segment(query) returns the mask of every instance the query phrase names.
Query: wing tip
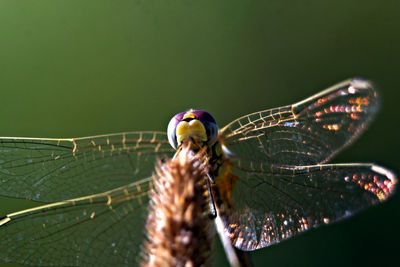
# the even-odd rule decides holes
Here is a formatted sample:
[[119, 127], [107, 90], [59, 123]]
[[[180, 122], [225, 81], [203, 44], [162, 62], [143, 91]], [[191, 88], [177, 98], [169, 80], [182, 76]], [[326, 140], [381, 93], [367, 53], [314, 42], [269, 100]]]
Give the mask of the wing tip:
[[350, 83], [352, 87], [353, 86], [359, 89], [370, 89], [374, 87], [372, 82], [371, 81], [364, 78], [359, 77], [355, 77], [355, 78], [350, 79]]
[[375, 164], [371, 166], [371, 170], [387, 177], [393, 184], [397, 184], [397, 178], [395, 174], [391, 171], [381, 166]]
[[[372, 165], [371, 168], [371, 170], [385, 177], [390, 181], [385, 184], [385, 185], [389, 190], [389, 194], [386, 196], [388, 197], [392, 195], [396, 190], [396, 188], [398, 180], [395, 174], [391, 171], [381, 166], [377, 165]], [[386, 183], [386, 182], [387, 181], [383, 182]]]

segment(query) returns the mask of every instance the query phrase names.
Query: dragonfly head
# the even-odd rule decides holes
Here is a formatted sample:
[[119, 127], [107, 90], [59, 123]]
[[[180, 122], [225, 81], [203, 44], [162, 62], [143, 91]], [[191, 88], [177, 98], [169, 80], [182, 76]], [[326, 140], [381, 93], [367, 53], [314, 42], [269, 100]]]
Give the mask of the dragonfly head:
[[177, 149], [185, 142], [191, 141], [196, 144], [204, 144], [209, 146], [214, 144], [216, 142], [218, 134], [218, 128], [215, 120], [210, 113], [202, 110], [189, 110], [189, 111], [176, 114], [170, 121], [168, 125], [168, 130], [167, 130], [169, 142], [174, 149]]

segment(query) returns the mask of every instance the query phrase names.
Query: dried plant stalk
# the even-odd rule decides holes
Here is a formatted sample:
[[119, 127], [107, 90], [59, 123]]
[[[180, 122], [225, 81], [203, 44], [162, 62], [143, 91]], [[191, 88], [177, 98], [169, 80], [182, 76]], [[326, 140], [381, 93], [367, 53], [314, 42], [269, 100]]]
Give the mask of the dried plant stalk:
[[212, 221], [208, 218], [208, 208], [209, 202], [206, 194], [205, 181], [205, 177], [207, 169], [207, 162], [203, 161], [206, 158], [202, 152], [195, 154], [185, 146], [177, 155], [174, 159], [162, 163], [156, 169], [156, 173], [154, 176], [154, 189], [150, 194], [150, 212], [148, 217], [146, 226], [147, 234], [147, 240], [144, 247], [144, 261], [142, 266], [204, 266], [209, 258], [212, 243], [212, 239], [209, 228]]

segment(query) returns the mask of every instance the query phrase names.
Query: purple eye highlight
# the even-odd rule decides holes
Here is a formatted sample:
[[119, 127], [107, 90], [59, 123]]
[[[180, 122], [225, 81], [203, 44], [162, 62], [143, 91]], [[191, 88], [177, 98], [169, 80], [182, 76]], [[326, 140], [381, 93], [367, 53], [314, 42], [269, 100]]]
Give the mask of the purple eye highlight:
[[[196, 119], [197, 119], [204, 123], [205, 122], [212, 123], [216, 124], [216, 122], [214, 118], [213, 118], [211, 114], [206, 111], [202, 110], [194, 110], [190, 112], [195, 115]], [[184, 114], [187, 113], [186, 111]], [[180, 115], [181, 113], [177, 114]]]

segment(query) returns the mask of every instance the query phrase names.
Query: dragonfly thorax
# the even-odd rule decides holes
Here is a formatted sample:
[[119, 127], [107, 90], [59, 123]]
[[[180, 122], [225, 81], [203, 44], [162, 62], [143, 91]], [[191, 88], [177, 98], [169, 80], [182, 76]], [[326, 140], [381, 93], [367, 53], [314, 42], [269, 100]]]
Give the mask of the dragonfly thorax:
[[186, 112], [179, 113], [173, 117], [170, 121], [168, 125], [168, 139], [170, 143], [173, 148], [178, 149], [183, 143], [191, 141], [195, 144], [211, 146], [216, 142], [218, 134], [218, 128], [214, 118], [208, 112], [200, 110], [190, 110]]

